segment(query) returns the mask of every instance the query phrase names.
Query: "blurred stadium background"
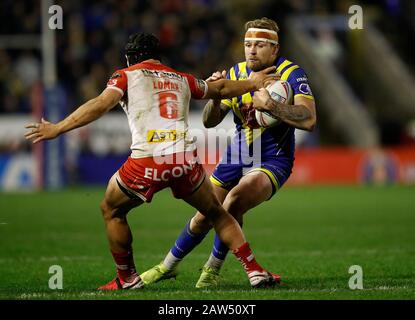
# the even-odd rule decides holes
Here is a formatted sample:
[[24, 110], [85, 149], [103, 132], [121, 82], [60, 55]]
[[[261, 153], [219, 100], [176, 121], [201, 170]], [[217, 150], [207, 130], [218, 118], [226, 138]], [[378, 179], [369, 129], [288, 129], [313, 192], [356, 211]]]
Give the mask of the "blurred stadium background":
[[[373, 267], [373, 285], [387, 298], [384, 281], [397, 277], [386, 285], [396, 286], [395, 297], [402, 298], [402, 289], [414, 286], [414, 220], [415, 204], [413, 196], [415, 181], [415, 56], [411, 51], [415, 26], [415, 2], [410, 0], [353, 1], [269, 0], [165, 0], [153, 1], [119, 0], [81, 1], [1, 0], [0, 5], [0, 229], [0, 241], [4, 249], [0, 265], [0, 275], [8, 280], [4, 288], [20, 293], [31, 286], [39, 288], [47, 284], [39, 275], [51, 263], [58, 261], [73, 265], [72, 274], [81, 277], [78, 288], [85, 290], [102, 283], [87, 283], [76, 259], [65, 259], [68, 255], [79, 256], [93, 269], [106, 270], [99, 278], [103, 281], [112, 275], [112, 266], [105, 254], [105, 239], [99, 223], [98, 203], [107, 180], [129, 154], [130, 135], [122, 108], [116, 108], [97, 122], [67, 134], [58, 140], [34, 147], [24, 139], [24, 125], [45, 115], [48, 120], [56, 121], [102, 91], [113, 71], [125, 65], [123, 50], [128, 34], [138, 31], [152, 32], [161, 38], [164, 63], [206, 79], [215, 70], [227, 69], [243, 59], [243, 26], [246, 21], [264, 16], [275, 19], [280, 25], [281, 53], [305, 68], [317, 103], [318, 123], [313, 133], [297, 131], [297, 152], [293, 174], [277, 199], [263, 205], [247, 233], [255, 240], [266, 263], [284, 263], [294, 279], [312, 279], [293, 286], [324, 290], [315, 296], [303, 292], [303, 297], [323, 297], [327, 286], [347, 286], [347, 266], [363, 260]], [[144, 230], [137, 245], [148, 258], [140, 262], [140, 271], [158, 262], [192, 210], [158, 221], [156, 212], [170, 210], [179, 205], [163, 193], [160, 201], [145, 210], [140, 225]], [[42, 29], [42, 2], [46, 10], [53, 3], [63, 8], [63, 28], [58, 30]], [[351, 30], [348, 25], [350, 5], [363, 7], [363, 30]], [[201, 113], [205, 102], [192, 101], [190, 126], [202, 130]], [[280, 252], [275, 258], [267, 247], [277, 240]], [[232, 118], [229, 114], [219, 128], [232, 129]], [[22, 272], [15, 266], [16, 261], [32, 261]], [[164, 231], [154, 249], [153, 234], [159, 228]], [[326, 283], [315, 275], [328, 273], [338, 267]], [[61, 193], [20, 193], [40, 190], [65, 190]], [[278, 215], [268, 216], [266, 211], [279, 211]], [[270, 225], [279, 227], [278, 232], [268, 229]], [[43, 256], [36, 265], [33, 256]], [[26, 272], [27, 284], [19, 277]], [[403, 296], [414, 297], [412, 289]], [[84, 214], [87, 209], [98, 214]], [[206, 253], [210, 244], [203, 244]], [[232, 274], [229, 279], [242, 278]], [[53, 15], [47, 13], [45, 22]], [[198, 267], [203, 260], [199, 254]], [[276, 296], [261, 294], [264, 298]]]
[[[311, 134], [297, 131], [298, 152], [294, 173], [290, 180], [290, 184], [331, 183], [415, 183], [415, 82], [414, 78], [415, 60], [409, 48], [415, 27], [412, 17], [415, 13], [415, 3], [408, 0], [360, 1], [251, 1], [187, 0], [139, 1], [56, 1], [63, 8], [63, 29], [42, 33], [41, 1], [13, 1], [5, 0], [1, 3], [0, 69], [0, 190], [16, 190], [84, 184], [104, 184], [114, 169], [128, 154], [130, 139], [121, 108], [117, 108], [97, 123], [66, 135], [61, 141], [37, 148], [33, 154], [30, 144], [23, 139], [23, 124], [44, 114], [50, 120], [59, 119], [87, 100], [99, 94], [113, 71], [124, 66], [123, 47], [129, 33], [143, 30], [155, 33], [160, 37], [166, 63], [178, 69], [190, 72], [200, 77], [207, 77], [216, 69], [226, 69], [244, 58], [242, 41], [244, 21], [266, 15], [280, 23], [281, 53], [297, 61], [308, 73], [317, 102], [318, 114], [318, 128]], [[348, 28], [349, 6], [359, 3], [363, 9], [364, 29], [352, 30]], [[202, 128], [200, 117], [204, 103], [192, 101], [191, 127]], [[221, 127], [232, 128], [232, 119], [229, 115]], [[98, 159], [101, 165], [98, 169], [94, 165]]]
[[[96, 123], [66, 135], [60, 142], [53, 142], [34, 149], [23, 138], [23, 124], [44, 114], [50, 120], [59, 119], [85, 101], [99, 94], [113, 71], [124, 66], [123, 47], [129, 33], [145, 30], [157, 34], [161, 40], [165, 62], [178, 69], [190, 72], [200, 77], [207, 77], [216, 69], [226, 69], [244, 58], [242, 41], [244, 21], [268, 15], [280, 24], [281, 52], [304, 67], [309, 76], [317, 102], [318, 124], [314, 133], [297, 132], [297, 162], [289, 184], [338, 183], [394, 183], [413, 184], [415, 180], [415, 84], [414, 75], [415, 59], [409, 47], [415, 27], [412, 17], [415, 13], [415, 3], [407, 0], [361, 1], [270, 1], [169, 0], [155, 1], [69, 1], [45, 2], [45, 8], [54, 3], [63, 8], [63, 28], [51, 31], [47, 27], [42, 36], [41, 1], [19, 1], [3, 0], [0, 5], [0, 190], [41, 189], [83, 184], [105, 184], [113, 171], [128, 154], [130, 139], [122, 110], [118, 108]], [[348, 27], [349, 9], [352, 4], [362, 5], [364, 26], [363, 30], [352, 30]], [[202, 128], [200, 116], [204, 103], [192, 101], [191, 127]], [[232, 129], [232, 117], [228, 116], [221, 128]], [[98, 159], [100, 163], [99, 169], [94, 165]], [[47, 21], [53, 14], [46, 14]]]

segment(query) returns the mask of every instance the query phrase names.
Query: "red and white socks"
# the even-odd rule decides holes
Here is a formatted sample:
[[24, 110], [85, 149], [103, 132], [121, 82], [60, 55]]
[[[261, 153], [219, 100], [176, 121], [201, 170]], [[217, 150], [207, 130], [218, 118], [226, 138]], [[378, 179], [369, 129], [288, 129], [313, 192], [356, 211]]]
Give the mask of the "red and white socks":
[[239, 248], [233, 251], [233, 252], [236, 257], [242, 264], [248, 276], [250, 283], [252, 287], [261, 287], [273, 285], [275, 282], [275, 280], [271, 274], [260, 266], [257, 262], [254, 255], [251, 250], [248, 243], [246, 242]]
[[248, 242], [245, 242], [242, 246], [237, 249], [233, 251], [233, 253], [243, 266], [246, 272], [249, 273], [255, 271], [264, 271], [264, 270], [257, 262], [254, 255], [251, 250]]
[[114, 260], [116, 265], [118, 278], [119, 277], [123, 282], [131, 282], [135, 280], [138, 276], [135, 266], [132, 251], [127, 251], [122, 253], [118, 253], [111, 251]]

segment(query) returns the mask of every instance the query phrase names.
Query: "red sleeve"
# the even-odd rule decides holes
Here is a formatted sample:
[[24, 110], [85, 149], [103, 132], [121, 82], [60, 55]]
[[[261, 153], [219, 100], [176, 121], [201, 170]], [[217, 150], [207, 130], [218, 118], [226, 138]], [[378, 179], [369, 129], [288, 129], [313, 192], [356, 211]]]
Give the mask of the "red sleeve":
[[124, 95], [127, 89], [127, 77], [124, 71], [123, 70], [119, 70], [115, 72], [114, 72], [112, 76], [110, 78], [107, 83], [107, 88], [115, 89]]
[[205, 81], [200, 79], [196, 79], [193, 75], [189, 74], [182, 74], [187, 78], [189, 85], [190, 89], [192, 98], [197, 99], [201, 99], [206, 95], [207, 89], [207, 85]]

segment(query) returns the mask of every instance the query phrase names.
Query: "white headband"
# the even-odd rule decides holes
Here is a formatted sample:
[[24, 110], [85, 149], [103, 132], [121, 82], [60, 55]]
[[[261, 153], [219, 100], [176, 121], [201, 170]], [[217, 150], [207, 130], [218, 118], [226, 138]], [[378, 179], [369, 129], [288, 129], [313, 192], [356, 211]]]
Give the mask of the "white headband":
[[245, 37], [245, 41], [260, 41], [269, 42], [274, 44], [278, 44], [278, 33], [272, 30], [259, 28], [249, 28], [246, 32]]

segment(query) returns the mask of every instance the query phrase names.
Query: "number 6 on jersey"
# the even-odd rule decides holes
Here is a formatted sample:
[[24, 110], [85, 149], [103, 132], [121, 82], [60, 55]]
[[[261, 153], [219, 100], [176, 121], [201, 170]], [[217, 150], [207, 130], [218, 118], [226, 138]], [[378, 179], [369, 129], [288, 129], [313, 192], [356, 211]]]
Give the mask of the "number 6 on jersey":
[[172, 92], [161, 92], [158, 94], [159, 102], [160, 116], [164, 118], [171, 119], [176, 119], [178, 115], [178, 107], [177, 103], [178, 99], [176, 94]]

